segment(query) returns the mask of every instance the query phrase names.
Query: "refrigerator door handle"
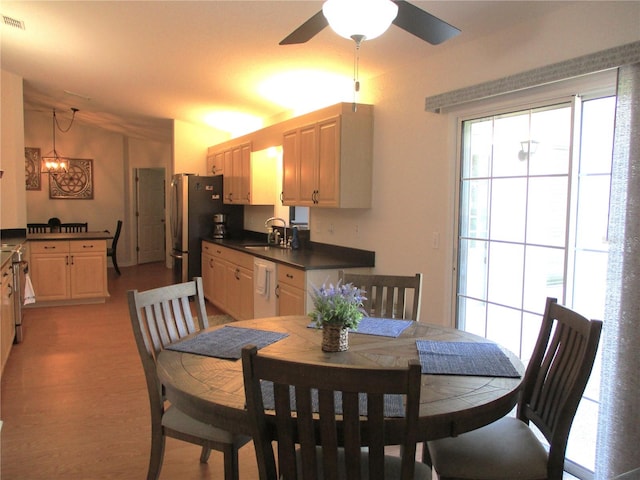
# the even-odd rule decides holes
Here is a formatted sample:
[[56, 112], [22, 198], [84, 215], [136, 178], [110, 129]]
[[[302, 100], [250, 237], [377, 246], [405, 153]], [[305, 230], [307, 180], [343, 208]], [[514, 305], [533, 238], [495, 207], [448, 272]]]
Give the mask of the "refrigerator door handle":
[[172, 252], [171, 254], [170, 252], [170, 256], [173, 258], [179, 259], [183, 259], [185, 257], [181, 254], [177, 254]]

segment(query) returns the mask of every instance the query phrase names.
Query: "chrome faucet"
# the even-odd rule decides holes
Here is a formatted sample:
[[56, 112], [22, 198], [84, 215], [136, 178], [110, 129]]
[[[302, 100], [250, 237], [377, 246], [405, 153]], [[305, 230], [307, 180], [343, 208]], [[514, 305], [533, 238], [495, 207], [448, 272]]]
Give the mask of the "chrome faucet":
[[269, 227], [269, 222], [275, 221], [279, 221], [282, 222], [284, 233], [284, 245], [286, 248], [287, 244], [287, 224], [285, 220], [283, 218], [279, 217], [269, 217], [265, 222], [265, 227]]

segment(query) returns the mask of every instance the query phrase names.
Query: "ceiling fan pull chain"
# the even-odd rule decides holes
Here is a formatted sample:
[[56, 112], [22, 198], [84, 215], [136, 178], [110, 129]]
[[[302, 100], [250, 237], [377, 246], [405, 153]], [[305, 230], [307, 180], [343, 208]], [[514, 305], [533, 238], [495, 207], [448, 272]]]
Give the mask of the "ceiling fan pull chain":
[[361, 40], [354, 38], [355, 43], [354, 62], [354, 79], [353, 77], [354, 85], [354, 94], [353, 107], [352, 105], [353, 113], [357, 111], [358, 94], [360, 90], [359, 73], [359, 53], [361, 42]]

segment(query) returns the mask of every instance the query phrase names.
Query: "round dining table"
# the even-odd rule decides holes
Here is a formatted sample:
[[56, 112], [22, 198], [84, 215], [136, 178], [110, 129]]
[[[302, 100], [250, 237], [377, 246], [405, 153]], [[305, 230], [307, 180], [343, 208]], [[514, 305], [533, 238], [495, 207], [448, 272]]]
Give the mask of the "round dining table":
[[[373, 367], [406, 366], [411, 359], [418, 359], [416, 340], [456, 342], [490, 342], [486, 339], [457, 329], [414, 321], [397, 337], [350, 333], [348, 351], [329, 353], [322, 351], [322, 330], [309, 327], [309, 316], [286, 316], [240, 321], [225, 325], [286, 333], [286, 337], [262, 348], [258, 352], [298, 361]], [[165, 349], [157, 356], [157, 373], [165, 389], [166, 397], [174, 406], [198, 420], [235, 433], [250, 435], [251, 431], [245, 401], [241, 360], [232, 360]], [[460, 375], [422, 374], [419, 420], [420, 442], [457, 435], [486, 425], [508, 414], [515, 406], [524, 370], [522, 362], [511, 352], [501, 347], [519, 374], [520, 378]], [[205, 330], [210, 331], [225, 327], [220, 325]], [[391, 424], [400, 424], [397, 419], [389, 419]], [[396, 435], [390, 434], [391, 441]]]

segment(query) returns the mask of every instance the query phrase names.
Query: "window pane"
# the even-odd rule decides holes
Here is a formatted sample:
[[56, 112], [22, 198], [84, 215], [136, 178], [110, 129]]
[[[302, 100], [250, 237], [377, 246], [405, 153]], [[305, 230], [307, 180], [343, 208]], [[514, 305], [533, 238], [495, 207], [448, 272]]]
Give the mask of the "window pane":
[[489, 258], [489, 289], [488, 300], [493, 303], [498, 303], [517, 308], [521, 307], [523, 291], [523, 281], [524, 249], [524, 245], [510, 244], [492, 242], [490, 247]]
[[592, 318], [603, 319], [606, 288], [607, 268], [608, 257], [607, 253], [588, 251], [576, 251], [575, 256], [573, 291], [573, 308]]
[[562, 247], [566, 245], [567, 197], [567, 177], [547, 177], [529, 178], [527, 229], [527, 243]]
[[563, 293], [564, 289], [564, 249], [526, 246], [524, 294], [523, 308], [528, 311], [543, 311], [547, 297], [552, 297], [556, 298], [561, 302], [564, 297]]
[[465, 122], [464, 136], [465, 142], [463, 149], [463, 154], [462, 177], [467, 178], [488, 177], [490, 174], [489, 168], [492, 148], [492, 140], [493, 119], [485, 119], [475, 121]]
[[520, 357], [524, 364], [527, 365], [530, 359], [538, 337], [542, 321], [542, 316], [546, 303], [546, 299], [537, 310], [540, 311], [541, 315], [536, 315], [528, 313], [523, 313], [523, 320], [522, 333]]
[[581, 174], [594, 173], [609, 173], [611, 169], [615, 110], [615, 97], [608, 97], [599, 99], [590, 100], [583, 103], [580, 169]]
[[586, 248], [600, 250], [608, 250], [607, 238], [609, 207], [610, 183], [610, 175], [599, 175], [595, 176], [582, 176], [579, 180], [576, 246], [578, 248]]
[[489, 180], [468, 180], [463, 182], [462, 187], [462, 200], [461, 209], [464, 208], [466, 212], [461, 212], [461, 218], [460, 235], [463, 237], [480, 238], [484, 239], [488, 238], [489, 189]]
[[493, 240], [523, 242], [525, 234], [526, 204], [526, 187], [527, 183], [525, 178], [512, 178], [510, 179], [496, 179], [492, 181], [490, 227], [491, 228], [490, 235]]
[[482, 302], [464, 297], [459, 297], [459, 311], [464, 313], [465, 324], [460, 326], [460, 328], [468, 332], [484, 337], [486, 336], [486, 302]]
[[462, 240], [460, 244], [460, 263], [459, 270], [461, 273], [459, 277], [459, 294], [469, 296], [481, 299], [486, 299], [487, 291], [487, 255], [488, 243], [485, 241], [471, 240]]
[[536, 152], [530, 155], [529, 170], [529, 175], [567, 174], [569, 170], [569, 160], [571, 132], [571, 110], [569, 106], [558, 108], [538, 110], [533, 112], [531, 119], [531, 140]]
[[487, 338], [498, 343], [511, 351], [516, 353], [520, 351], [521, 317], [521, 312], [518, 310], [495, 305], [489, 303], [487, 317]]
[[494, 126], [493, 153], [493, 167], [492, 174], [494, 177], [515, 176], [522, 176], [527, 174], [527, 162], [523, 161], [519, 159], [519, 153], [521, 149], [521, 142], [529, 140], [529, 113], [524, 114], [512, 115], [496, 118]]

